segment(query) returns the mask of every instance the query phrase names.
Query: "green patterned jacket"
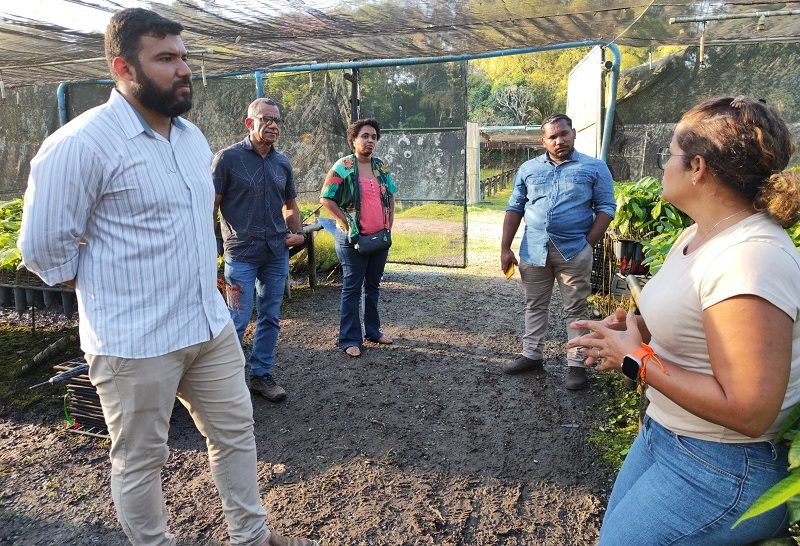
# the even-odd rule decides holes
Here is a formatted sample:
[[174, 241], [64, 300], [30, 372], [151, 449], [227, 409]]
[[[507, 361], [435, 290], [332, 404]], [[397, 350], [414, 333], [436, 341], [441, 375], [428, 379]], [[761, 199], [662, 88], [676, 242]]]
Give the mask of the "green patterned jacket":
[[[357, 174], [358, 169], [355, 154], [351, 154], [340, 159], [332, 166], [327, 175], [321, 191], [321, 197], [335, 201], [345, 214], [348, 220], [348, 234], [351, 241], [356, 241], [359, 233], [360, 195]], [[382, 160], [376, 157], [372, 157], [372, 170], [379, 184], [381, 200], [384, 210], [385, 218], [388, 219], [390, 200], [397, 190], [388, 168]]]

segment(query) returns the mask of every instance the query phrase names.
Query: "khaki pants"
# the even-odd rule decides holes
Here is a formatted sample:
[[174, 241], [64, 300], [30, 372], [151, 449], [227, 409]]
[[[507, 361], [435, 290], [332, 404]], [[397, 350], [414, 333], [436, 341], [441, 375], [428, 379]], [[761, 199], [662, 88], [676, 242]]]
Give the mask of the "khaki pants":
[[212, 475], [222, 500], [222, 507], [227, 521], [231, 544], [253, 546], [263, 544], [269, 536], [257, 481], [253, 414], [250, 396], [244, 380], [244, 358], [233, 325], [229, 324], [220, 335], [209, 341], [153, 358], [131, 359], [86, 354], [91, 382], [97, 389], [112, 442], [110, 454], [112, 468], [111, 483], [113, 500], [124, 532], [134, 545], [170, 545], [175, 543], [175, 537], [167, 531], [167, 512], [161, 488], [161, 470], [168, 457], [167, 440], [170, 420], [176, 395], [190, 413], [198, 429], [206, 439]]
[[[523, 355], [531, 359], [543, 359], [544, 340], [548, 329], [548, 312], [554, 281], [557, 281], [563, 301], [565, 316], [567, 325], [576, 320], [587, 318], [587, 299], [591, 291], [591, 272], [593, 257], [592, 247], [588, 245], [576, 256], [569, 261], [565, 260], [552, 244], [548, 241], [548, 256], [544, 266], [534, 266], [522, 261], [519, 267], [525, 299], [525, 331], [523, 337]], [[583, 358], [577, 350], [570, 350], [567, 355], [567, 366], [584, 367]], [[568, 340], [581, 335], [583, 331], [567, 329]]]

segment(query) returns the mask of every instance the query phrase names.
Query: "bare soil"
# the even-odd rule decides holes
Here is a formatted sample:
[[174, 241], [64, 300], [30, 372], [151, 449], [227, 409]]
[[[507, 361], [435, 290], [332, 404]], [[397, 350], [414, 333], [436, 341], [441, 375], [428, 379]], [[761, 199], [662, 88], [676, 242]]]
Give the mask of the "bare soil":
[[[336, 349], [340, 284], [335, 280], [314, 290], [294, 288], [292, 299], [284, 304], [276, 377], [290, 395], [281, 405], [254, 398], [255, 432], [258, 448], [258, 478], [271, 527], [279, 532], [316, 537], [325, 545], [558, 545], [595, 543], [613, 473], [586, 439], [603, 419], [603, 396], [594, 380], [588, 390], [570, 393], [563, 388], [565, 334], [557, 290], [553, 298], [545, 373], [512, 377], [501, 374], [501, 364], [519, 351], [523, 309], [520, 285], [500, 276], [497, 255], [470, 255], [471, 265], [465, 270], [389, 265], [381, 290], [381, 311], [386, 333], [395, 338], [394, 346], [368, 346], [361, 358], [351, 359]], [[111, 502], [107, 442], [67, 432], [59, 406], [0, 417], [0, 544], [27, 545], [37, 544], [126, 545]], [[162, 475], [172, 531], [183, 545], [227, 543], [226, 527], [207, 463], [204, 442], [184, 408], [174, 411], [170, 436], [170, 456]], [[498, 226], [470, 221], [470, 238], [483, 244], [498, 239]]]

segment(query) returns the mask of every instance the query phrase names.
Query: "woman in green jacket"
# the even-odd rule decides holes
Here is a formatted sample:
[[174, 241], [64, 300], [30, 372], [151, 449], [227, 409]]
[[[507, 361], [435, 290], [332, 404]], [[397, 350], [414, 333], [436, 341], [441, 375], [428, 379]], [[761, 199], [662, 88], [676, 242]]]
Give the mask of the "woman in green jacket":
[[[393, 339], [381, 332], [378, 309], [379, 287], [388, 255], [388, 247], [366, 255], [359, 247], [359, 239], [387, 230], [386, 237], [391, 231], [393, 222], [395, 185], [384, 162], [372, 154], [380, 137], [380, 127], [375, 119], [361, 119], [350, 125], [347, 134], [348, 142], [354, 153], [340, 159], [332, 166], [323, 185], [320, 202], [336, 220], [339, 228], [335, 236], [335, 249], [343, 269], [343, 284], [340, 311], [339, 347], [350, 357], [360, 357], [363, 339], [380, 344], [391, 344]], [[365, 336], [363, 337], [359, 309], [363, 286], [365, 296], [364, 323]]]

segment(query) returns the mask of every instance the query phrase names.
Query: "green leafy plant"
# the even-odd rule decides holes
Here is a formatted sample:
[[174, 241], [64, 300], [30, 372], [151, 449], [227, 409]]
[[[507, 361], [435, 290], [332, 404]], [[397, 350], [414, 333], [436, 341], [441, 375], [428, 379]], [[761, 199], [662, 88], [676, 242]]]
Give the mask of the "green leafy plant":
[[800, 251], [800, 222], [791, 227], [786, 229], [787, 234], [789, 235], [797, 249]]
[[22, 197], [10, 201], [0, 202], [0, 270], [5, 270], [14, 271], [21, 261], [21, 256], [17, 247], [17, 240], [18, 234], [21, 224], [23, 201]]
[[612, 232], [623, 238], [642, 240], [669, 231], [680, 230], [690, 224], [689, 218], [672, 205], [661, 198], [661, 185], [659, 180], [653, 177], [645, 177], [636, 182], [619, 182], [615, 184], [615, 198], [617, 202], [617, 211], [615, 217], [610, 226]]
[[642, 263], [648, 267], [651, 275], [656, 273], [662, 266], [669, 251], [672, 247], [683, 229], [674, 229], [676, 230], [665, 231], [655, 236], [651, 239], [647, 241], [642, 241], [642, 245], [646, 256]]
[[685, 227], [691, 224], [691, 219], [671, 204], [661, 198], [662, 187], [659, 180], [653, 177], [645, 177], [636, 182], [619, 182], [615, 184], [615, 196], [617, 203], [617, 212], [610, 226], [612, 235], [622, 239], [641, 240], [645, 253], [643, 264], [648, 266], [651, 274], [657, 272], [673, 244]]

